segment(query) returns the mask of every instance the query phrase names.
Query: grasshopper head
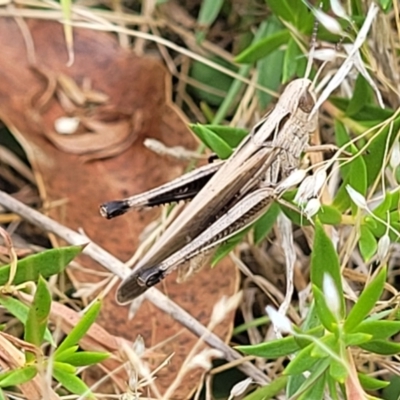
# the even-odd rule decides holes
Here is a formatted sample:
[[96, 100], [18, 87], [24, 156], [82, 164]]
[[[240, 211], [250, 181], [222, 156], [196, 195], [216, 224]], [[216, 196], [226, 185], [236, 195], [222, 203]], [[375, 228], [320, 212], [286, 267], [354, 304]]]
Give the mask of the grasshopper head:
[[306, 114], [310, 114], [314, 106], [316, 101], [316, 97], [314, 92], [312, 89], [312, 81], [306, 78], [301, 78], [295, 80], [288, 84], [288, 85], [282, 94], [279, 101], [282, 105], [286, 103], [286, 108], [290, 110], [290, 114], [294, 112], [298, 109]]

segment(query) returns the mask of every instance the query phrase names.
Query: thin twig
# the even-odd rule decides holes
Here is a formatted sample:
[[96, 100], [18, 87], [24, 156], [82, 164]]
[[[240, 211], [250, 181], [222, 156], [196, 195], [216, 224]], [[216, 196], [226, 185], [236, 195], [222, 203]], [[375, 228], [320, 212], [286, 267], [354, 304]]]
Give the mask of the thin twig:
[[[158, 308], [166, 313], [193, 333], [199, 337], [203, 337], [204, 341], [212, 347], [218, 349], [224, 353], [225, 358], [229, 361], [239, 360], [243, 357], [237, 352], [231, 348], [221, 339], [211, 332], [188, 313], [155, 288], [146, 292], [145, 297]], [[88, 242], [86, 237], [70, 229], [20, 202], [1, 190], [0, 193], [0, 205], [9, 210], [19, 215], [34, 225], [48, 232], [55, 234], [67, 242], [73, 245], [81, 245]], [[121, 278], [125, 277], [130, 273], [130, 269], [125, 266], [122, 262], [91, 241], [82, 252], [89, 256], [110, 271]], [[240, 365], [240, 369], [255, 381], [260, 384], [264, 384], [269, 381], [267, 377], [252, 364], [247, 361]]]

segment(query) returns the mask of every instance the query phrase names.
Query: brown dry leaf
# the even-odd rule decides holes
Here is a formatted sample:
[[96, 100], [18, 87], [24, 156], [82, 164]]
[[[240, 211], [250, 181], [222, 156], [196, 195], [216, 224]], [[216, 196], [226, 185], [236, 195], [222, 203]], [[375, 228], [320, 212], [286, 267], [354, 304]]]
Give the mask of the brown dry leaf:
[[[0, 73], [3, 78], [0, 90], [1, 109], [0, 116], [24, 147], [39, 179], [41, 195], [46, 202], [64, 200], [63, 205], [50, 210], [49, 215], [72, 229], [82, 228], [89, 237], [122, 260], [127, 260], [137, 248], [141, 231], [155, 218], [156, 210], [134, 213], [108, 222], [99, 216], [98, 207], [103, 202], [143, 191], [165, 182], [182, 173], [184, 166], [179, 162], [157, 156], [141, 145], [145, 137], [155, 138], [170, 146], [182, 145], [192, 149], [197, 145], [185, 124], [168, 100], [169, 78], [158, 61], [150, 58], [139, 58], [120, 48], [112, 35], [81, 29], [74, 29], [75, 62], [71, 67], [67, 66], [68, 58], [61, 23], [27, 20], [24, 23], [35, 45], [28, 62], [27, 49], [20, 27], [13, 19], [2, 18], [0, 24], [0, 44], [2, 51], [0, 62]], [[112, 335], [124, 337], [132, 342], [139, 334], [143, 336], [147, 348], [161, 344], [156, 350], [166, 355], [175, 354], [170, 364], [159, 373], [155, 384], [162, 393], [169, 386], [197, 338], [150, 303], [145, 301], [133, 320], [128, 321], [128, 308], [116, 306], [113, 290], [105, 299], [99, 323]], [[213, 271], [206, 268], [185, 284], [178, 285], [171, 276], [161, 289], [203, 324], [207, 324], [214, 304], [224, 295], [231, 296], [237, 290], [237, 271], [226, 259]], [[57, 119], [65, 116], [78, 118], [91, 128], [92, 134], [80, 130], [66, 138], [55, 133], [54, 124]], [[74, 281], [85, 283], [100, 280], [90, 271], [101, 268], [90, 259], [82, 256], [79, 260], [85, 270], [68, 270]], [[201, 370], [190, 371], [174, 397], [178, 399], [186, 398], [197, 385]], [[231, 330], [232, 314], [215, 331], [221, 338], [228, 338]], [[89, 95], [83, 103], [79, 96], [88, 92], [100, 94], [101, 100], [95, 104]], [[60, 150], [72, 150], [81, 145], [79, 153], [93, 161], [83, 162], [82, 156]], [[92, 135], [92, 141], [86, 142], [85, 135]], [[67, 91], [65, 82], [73, 82]], [[63, 86], [58, 82], [61, 75], [63, 79]]]

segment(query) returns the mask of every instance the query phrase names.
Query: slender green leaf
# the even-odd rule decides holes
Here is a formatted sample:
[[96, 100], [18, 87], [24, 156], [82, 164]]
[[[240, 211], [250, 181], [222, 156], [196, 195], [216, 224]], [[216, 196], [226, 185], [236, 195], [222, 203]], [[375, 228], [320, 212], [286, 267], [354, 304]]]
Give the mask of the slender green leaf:
[[[311, 373], [309, 374], [302, 384], [298, 389], [296, 393], [295, 393], [290, 397], [296, 398], [303, 393], [307, 393], [316, 383], [320, 379], [325, 375], [325, 372], [329, 366], [330, 362], [329, 357], [321, 360], [316, 361], [310, 370]], [[316, 398], [311, 395], [308, 397], [302, 397], [303, 400], [307, 399]]]
[[284, 372], [285, 375], [294, 375], [301, 374], [306, 371], [309, 371], [319, 360], [311, 355], [316, 346], [313, 342], [311, 344], [302, 349], [298, 352], [296, 356], [289, 364], [285, 369]]
[[297, 69], [298, 57], [302, 55], [301, 51], [299, 47], [294, 39], [290, 39], [288, 43], [287, 49], [285, 53], [284, 60], [283, 64], [282, 83], [288, 82], [295, 74]]
[[344, 342], [345, 346], [357, 346], [361, 344], [365, 343], [371, 340], [372, 339], [372, 335], [371, 334], [361, 333], [351, 333], [349, 334], [345, 334], [344, 337]]
[[19, 368], [0, 374], [0, 387], [5, 388], [5, 387], [16, 386], [28, 382], [34, 378], [37, 373], [37, 368], [33, 365], [27, 365]]
[[79, 341], [86, 333], [95, 321], [100, 311], [101, 305], [101, 301], [97, 300], [86, 312], [75, 326], [56, 350], [54, 354], [56, 358], [56, 356], [64, 351], [69, 348], [76, 345]]
[[240, 231], [233, 236], [228, 239], [220, 246], [219, 246], [212, 259], [211, 266], [213, 267], [215, 266], [226, 256], [241, 242], [250, 229], [250, 226], [242, 231]]
[[386, 340], [372, 340], [368, 342], [360, 345], [359, 347], [360, 347], [370, 352], [383, 355], [398, 355], [400, 352], [400, 343], [397, 343]]
[[271, 230], [279, 214], [280, 210], [278, 203], [273, 203], [269, 208], [267, 212], [254, 224], [254, 243], [259, 244], [268, 234]]
[[[192, 79], [201, 83], [206, 86], [210, 86], [214, 91], [216, 90], [221, 93], [211, 93], [208, 90], [194, 86], [188, 85], [188, 90], [199, 100], [204, 101], [213, 106], [219, 107], [227, 96], [226, 94], [230, 89], [234, 82], [233, 78], [224, 73], [217, 70], [213, 67], [206, 65], [199, 61], [193, 61], [189, 73]], [[238, 72], [231, 64], [220, 58], [216, 57], [211, 57], [210, 60], [220, 65], [233, 71]]]
[[370, 391], [374, 391], [385, 388], [386, 387], [390, 385], [390, 382], [383, 381], [379, 379], [377, 379], [362, 373], [358, 373], [358, 377], [361, 384], [364, 389]]
[[371, 89], [369, 85], [363, 76], [359, 74], [356, 80], [355, 86], [352, 97], [350, 101], [346, 110], [346, 116], [351, 117], [358, 114], [363, 108], [367, 104], [371, 102], [372, 96]]
[[301, 394], [296, 398], [299, 400], [322, 399], [323, 397], [325, 386], [325, 376], [324, 371], [318, 371], [318, 375], [317, 373], [314, 380], [314, 375], [310, 375], [306, 380], [308, 384], [308, 388]]
[[217, 154], [219, 158], [224, 159], [229, 158], [232, 153], [232, 148], [223, 140], [219, 136], [209, 129], [203, 125], [197, 124], [196, 127], [191, 126], [195, 134], [199, 137], [201, 141]]
[[376, 303], [379, 299], [382, 293], [384, 286], [386, 278], [386, 268], [382, 268], [379, 272], [377, 276], [366, 286], [355, 304], [348, 315], [344, 324], [344, 330], [348, 333], [354, 331], [357, 327], [370, 312]]
[[271, 10], [273, 14], [289, 22], [295, 23], [295, 15], [294, 15], [292, 10], [288, 4], [287, 0], [266, 0], [266, 2]]
[[272, 34], [260, 40], [246, 48], [242, 53], [235, 57], [235, 61], [239, 63], [253, 63], [271, 54], [278, 49], [282, 45], [287, 43], [291, 37], [290, 32], [286, 29]]
[[332, 278], [338, 291], [340, 302], [340, 315], [344, 317], [345, 308], [342, 285], [339, 261], [338, 256], [333, 246], [332, 242], [325, 232], [322, 225], [317, 221], [315, 225], [315, 232], [313, 248], [311, 259], [311, 280], [313, 284], [321, 290], [323, 290], [323, 284], [324, 274], [329, 274]]
[[[367, 191], [367, 169], [364, 161], [362, 157], [358, 156], [352, 161], [350, 165], [349, 182], [350, 186], [354, 189], [360, 193], [365, 196]], [[357, 206], [351, 201], [352, 206], [352, 210], [354, 215], [358, 212]]]
[[342, 384], [344, 383], [349, 374], [349, 371], [347, 367], [342, 363], [335, 359], [331, 359], [331, 361], [329, 369], [329, 373], [332, 378], [336, 381]]
[[[257, 72], [257, 83], [262, 87], [264, 87], [274, 91], [278, 91], [281, 81], [283, 64], [284, 52], [280, 47], [258, 61], [256, 66]], [[269, 36], [278, 32], [283, 32], [283, 24], [274, 16], [267, 19], [267, 24], [266, 35]], [[259, 100], [260, 106], [262, 109], [266, 109], [273, 99], [272, 95], [261, 90], [257, 90], [257, 96]]]
[[299, 350], [300, 348], [293, 337], [290, 336], [280, 339], [273, 340], [255, 345], [241, 346], [234, 347], [245, 354], [252, 355], [269, 359], [272, 359], [292, 354]]
[[223, 4], [223, 0], [202, 0], [200, 10], [198, 17], [197, 22], [199, 28], [196, 32], [196, 39], [199, 44], [204, 40], [206, 32], [209, 26], [213, 24], [221, 9]]
[[396, 136], [396, 132], [398, 132], [400, 128], [400, 119], [398, 118], [394, 121], [393, 128], [394, 129], [390, 129], [390, 126], [382, 130], [371, 143], [368, 148], [368, 152], [363, 156], [364, 161], [366, 165], [367, 173], [367, 185], [371, 185], [375, 180], [378, 176], [384, 164], [384, 160], [387, 144], [391, 147]]
[[265, 386], [261, 387], [252, 393], [246, 396], [243, 400], [265, 400], [274, 399], [284, 388], [287, 382], [288, 377], [284, 376], [279, 376]]
[[68, 372], [64, 369], [64, 365], [61, 365], [61, 363], [56, 362], [54, 363], [53, 374], [54, 378], [64, 387], [72, 393], [79, 395], [84, 396], [89, 399], [95, 399], [95, 398], [86, 384], [78, 377], [73, 373]]
[[65, 357], [63, 361], [67, 363], [76, 367], [86, 366], [99, 363], [110, 357], [109, 353], [100, 352], [96, 352], [80, 351], [82, 352], [77, 352], [72, 355]]
[[[4, 307], [14, 316], [25, 325], [27, 320], [30, 307], [19, 300], [9, 296], [0, 295], [0, 304]], [[44, 339], [50, 343], [51, 345], [56, 346], [56, 344], [49, 329], [46, 326], [44, 337]]]
[[[64, 270], [67, 265], [81, 252], [84, 246], [69, 246], [71, 247], [66, 247], [48, 250], [41, 253], [30, 256], [18, 261], [17, 271], [13, 283], [15, 285], [19, 285], [28, 281], [37, 281], [40, 275], [47, 278]], [[6, 284], [8, 280], [10, 271], [10, 265], [6, 265], [1, 267], [0, 268], [0, 285]]]
[[79, 349], [79, 345], [75, 345], [68, 348], [63, 351], [56, 354], [54, 356], [55, 361], [64, 362], [71, 356]]
[[[206, 128], [213, 132], [229, 145], [232, 148], [236, 148], [241, 142], [249, 133], [247, 129], [243, 129], [234, 127], [219, 125], [207, 124], [209, 125], [204, 125]], [[196, 129], [198, 129], [198, 124], [191, 124], [190, 126], [192, 130], [196, 133]]]
[[363, 321], [357, 326], [356, 331], [372, 335], [374, 340], [379, 339], [385, 339], [398, 334], [400, 331], [400, 321], [380, 320], [367, 320]]
[[377, 241], [375, 237], [369, 228], [365, 225], [361, 225], [360, 229], [360, 233], [359, 246], [361, 254], [366, 262], [370, 260], [372, 256], [376, 254], [377, 248]]
[[[38, 347], [41, 345], [47, 325], [49, 315], [51, 306], [51, 296], [45, 280], [40, 276], [34, 298], [29, 310], [25, 328], [24, 340]], [[35, 354], [26, 351], [26, 360], [31, 361], [35, 359]]]

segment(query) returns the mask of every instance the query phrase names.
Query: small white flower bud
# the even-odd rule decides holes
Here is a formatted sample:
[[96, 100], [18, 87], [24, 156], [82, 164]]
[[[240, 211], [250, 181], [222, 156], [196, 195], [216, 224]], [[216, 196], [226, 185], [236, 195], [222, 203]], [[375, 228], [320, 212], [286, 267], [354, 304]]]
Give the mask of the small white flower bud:
[[55, 131], [60, 134], [69, 135], [75, 133], [79, 125], [79, 119], [75, 117], [61, 117], [57, 119], [56, 119], [54, 123]]
[[327, 305], [334, 315], [338, 318], [340, 317], [340, 301], [338, 292], [334, 281], [331, 275], [327, 273], [324, 273], [323, 280], [323, 291]]
[[340, 35], [344, 35], [342, 29], [340, 25], [336, 19], [330, 16], [319, 9], [314, 9], [314, 14], [317, 20], [330, 32], [334, 34]]
[[285, 316], [279, 313], [276, 309], [271, 306], [267, 306], [266, 308], [266, 312], [275, 328], [282, 333], [292, 333], [294, 332], [290, 320]]
[[351, 199], [359, 208], [364, 209], [368, 209], [368, 206], [365, 197], [360, 193], [354, 189], [349, 185], [346, 185], [346, 190], [348, 193]]
[[393, 147], [390, 159], [390, 166], [395, 170], [400, 164], [400, 144], [398, 140], [396, 140], [393, 145]]
[[388, 254], [391, 242], [390, 239], [389, 235], [386, 233], [379, 239], [377, 249], [377, 256], [379, 261], [381, 262], [385, 259]]
[[334, 14], [339, 17], [344, 19], [348, 19], [348, 18], [347, 14], [339, 0], [330, 0], [330, 2], [331, 8]]
[[306, 171], [302, 169], [297, 169], [294, 171], [285, 179], [277, 186], [276, 191], [281, 192], [290, 188], [291, 187], [295, 186], [304, 180], [304, 179], [306, 175]]
[[305, 204], [310, 197], [312, 197], [314, 184], [312, 176], [307, 176], [300, 185], [294, 199], [294, 202], [300, 205]]
[[235, 397], [240, 396], [245, 393], [245, 392], [249, 385], [253, 383], [253, 382], [252, 378], [247, 378], [243, 380], [234, 385], [231, 390], [230, 393], [229, 399], [233, 399]]
[[316, 197], [319, 193], [326, 181], [327, 177], [326, 169], [322, 168], [320, 168], [315, 172], [313, 176], [314, 182], [313, 196]]
[[140, 335], [138, 335], [132, 346], [133, 350], [138, 357], [140, 357], [144, 354], [145, 350], [145, 346], [143, 337]]
[[305, 208], [304, 207], [304, 212], [308, 219], [309, 218], [310, 218], [316, 214], [320, 210], [321, 206], [320, 200], [317, 198], [313, 198], [309, 200]]
[[322, 61], [334, 61], [337, 57], [338, 52], [334, 49], [330, 49], [326, 48], [327, 49], [320, 49], [314, 50], [313, 57], [315, 59]]

